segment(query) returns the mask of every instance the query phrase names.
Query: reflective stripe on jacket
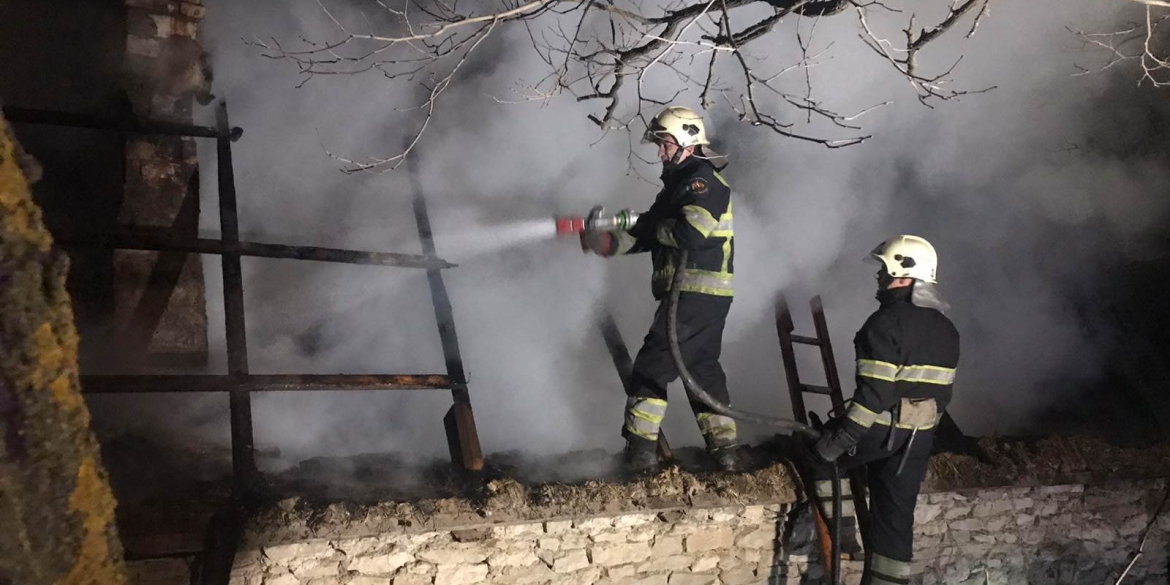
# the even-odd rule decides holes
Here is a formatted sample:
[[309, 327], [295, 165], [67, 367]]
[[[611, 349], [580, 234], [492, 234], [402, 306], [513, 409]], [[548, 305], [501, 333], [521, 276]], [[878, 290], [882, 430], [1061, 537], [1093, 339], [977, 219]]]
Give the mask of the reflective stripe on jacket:
[[688, 250], [688, 261], [683, 273], [681, 286], [683, 291], [721, 296], [734, 296], [734, 232], [730, 186], [707, 160], [692, 157], [663, 174], [664, 186], [649, 211], [641, 215], [636, 225], [627, 232], [618, 232], [618, 254], [651, 252], [653, 261], [652, 291], [656, 299], [664, 299], [670, 290], [678, 267], [679, 250]]
[[[950, 401], [960, 353], [959, 334], [950, 320], [937, 309], [920, 307], [911, 303], [912, 287], [882, 290], [878, 296], [881, 306], [866, 322], [854, 339], [856, 355], [856, 390], [852, 404], [845, 415], [849, 423], [866, 429], [875, 424], [889, 425], [893, 419], [891, 412], [903, 400], [935, 399], [940, 416]], [[932, 424], [917, 428], [931, 428]]]

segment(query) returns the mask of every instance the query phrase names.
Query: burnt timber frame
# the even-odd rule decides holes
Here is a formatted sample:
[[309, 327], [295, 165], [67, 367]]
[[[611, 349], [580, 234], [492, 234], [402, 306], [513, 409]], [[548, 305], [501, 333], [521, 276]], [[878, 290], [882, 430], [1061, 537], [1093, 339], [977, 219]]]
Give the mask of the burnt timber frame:
[[[174, 237], [166, 228], [145, 228], [128, 232], [57, 241], [63, 247], [89, 247], [220, 255], [222, 260], [228, 375], [82, 375], [81, 380], [83, 394], [114, 393], [223, 392], [229, 393], [234, 489], [243, 498], [255, 488], [258, 474], [255, 464], [250, 393], [260, 391], [452, 390], [454, 398], [455, 423], [448, 436], [455, 463], [469, 471], [481, 471], [483, 462], [454, 326], [452, 308], [439, 271], [457, 266], [437, 257], [422, 193], [415, 194], [415, 211], [425, 254], [417, 255], [240, 241], [231, 144], [242, 136], [242, 128], [229, 126], [226, 104], [221, 101], [216, 109], [216, 127], [138, 120], [129, 114], [107, 117], [5, 106], [2, 111], [10, 123], [73, 127], [129, 134], [160, 135], [216, 139], [221, 239]], [[254, 257], [426, 269], [448, 369], [447, 375], [254, 375], [249, 373], [245, 321], [241, 257]]]

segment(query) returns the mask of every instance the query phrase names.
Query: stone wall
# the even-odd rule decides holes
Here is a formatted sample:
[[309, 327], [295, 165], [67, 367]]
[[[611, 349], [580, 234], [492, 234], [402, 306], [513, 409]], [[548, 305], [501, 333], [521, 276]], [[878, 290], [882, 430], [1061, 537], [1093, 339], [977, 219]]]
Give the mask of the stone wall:
[[[324, 537], [267, 543], [257, 532], [236, 558], [232, 585], [456, 585], [476, 583], [555, 584], [723, 585], [821, 583], [823, 576], [805, 507], [793, 501], [701, 509], [677, 509], [499, 525], [471, 524], [435, 530], [422, 521], [363, 536], [325, 525], [316, 532]], [[1003, 585], [1058, 585], [1111, 583], [1126, 565], [1163, 493], [1164, 479], [1098, 485], [1068, 485], [940, 492], [921, 495], [917, 512], [915, 561], [922, 584]], [[1167, 583], [1167, 538], [1170, 533], [1169, 513], [1156, 521], [1144, 553], [1125, 582], [1132, 585]], [[846, 561], [844, 583], [858, 583], [861, 563]], [[142, 585], [168, 585], [182, 581], [148, 577], [133, 563]], [[169, 569], [181, 571], [187, 561], [173, 560]]]
[[[924, 585], [941, 583], [970, 585], [997, 584], [1063, 585], [1113, 583], [1127, 563], [1162, 496], [1165, 480], [1090, 486], [1071, 485], [933, 493], [921, 496], [916, 511], [915, 563], [922, 571]], [[1144, 552], [1125, 582], [1167, 584], [1167, 545], [1170, 534], [1170, 510], [1163, 513], [1152, 530]]]
[[366, 585], [505, 583], [528, 584], [609, 584], [613, 583], [710, 585], [718, 582], [733, 585], [759, 582], [771, 575], [792, 575], [798, 583], [809, 559], [785, 564], [779, 543], [791, 504], [771, 504], [711, 509], [671, 510], [589, 518], [551, 520], [502, 526], [479, 526], [440, 531], [379, 535], [268, 546], [244, 552], [237, 558], [233, 585], [285, 585], [339, 583]]

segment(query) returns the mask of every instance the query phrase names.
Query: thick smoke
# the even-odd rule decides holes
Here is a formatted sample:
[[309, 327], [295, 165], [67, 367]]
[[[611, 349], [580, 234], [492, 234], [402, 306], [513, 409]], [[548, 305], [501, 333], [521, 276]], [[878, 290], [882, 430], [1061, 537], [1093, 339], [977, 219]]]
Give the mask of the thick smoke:
[[[833, 44], [832, 59], [812, 70], [813, 95], [840, 111], [859, 110], [887, 99], [896, 102], [862, 118], [875, 139], [834, 152], [739, 123], [722, 112], [713, 116], [717, 146], [731, 156], [737, 227], [737, 295], [725, 335], [724, 357], [733, 399], [742, 408], [785, 414], [789, 409], [772, 317], [774, 295], [787, 293], [802, 331], [812, 331], [806, 304], [811, 294], [823, 294], [847, 394], [851, 380], [852, 334], [874, 307], [872, 269], [860, 259], [888, 234], [915, 233], [934, 241], [942, 258], [940, 278], [965, 344], [953, 414], [969, 433], [1028, 431], [1036, 413], [1058, 405], [1101, 374], [1106, 332], [1088, 326], [1076, 304], [1106, 285], [1093, 280], [1111, 267], [1159, 253], [1150, 243], [1167, 217], [1165, 150], [1126, 147], [1122, 139], [1167, 112], [1154, 90], [1134, 90], [1127, 74], [1073, 77], [1074, 63], [1089, 60], [1065, 26], [1109, 26], [1117, 8], [1057, 0], [993, 1], [992, 12], [971, 40], [955, 37], [931, 46], [922, 66], [940, 70], [965, 53], [955, 77], [964, 87], [998, 89], [929, 108], [917, 104], [909, 84], [858, 40], [859, 25], [849, 13], [827, 18], [818, 26], [814, 44]], [[397, 152], [416, 119], [394, 110], [416, 98], [414, 88], [369, 75], [314, 78], [301, 89], [293, 66], [264, 59], [240, 38], [326, 38], [328, 23], [315, 2], [238, 2], [210, 1], [205, 33], [215, 72], [215, 93], [228, 101], [232, 120], [246, 131], [234, 148], [242, 228], [247, 239], [417, 253], [420, 247], [409, 201], [416, 188], [428, 196], [440, 256], [462, 265], [446, 272], [484, 450], [525, 449], [544, 453], [598, 447], [616, 451], [624, 396], [592, 319], [601, 307], [614, 312], [633, 351], [653, 316], [648, 257], [603, 260], [581, 254], [575, 242], [541, 237], [541, 222], [555, 214], [582, 213], [595, 203], [639, 209], [649, 205], [657, 188], [626, 174], [629, 141], [621, 132], [602, 138], [574, 100], [503, 105], [518, 79], [532, 80], [541, 66], [520, 28], [491, 41], [470, 70], [442, 98], [440, 112], [408, 166], [384, 175], [343, 175], [321, 149], [356, 156]], [[443, 362], [424, 275], [412, 270], [253, 260], [244, 263], [252, 372], [442, 373]], [[280, 448], [292, 458], [382, 451], [445, 452], [440, 420], [450, 402], [448, 393], [258, 394], [254, 405], [257, 445]], [[215, 396], [189, 406], [187, 420], [219, 437], [226, 427], [226, 400]], [[680, 388], [674, 388], [666, 429], [676, 444], [700, 441]], [[770, 63], [796, 60], [792, 20], [753, 47], [775, 44]], [[206, 261], [210, 322], [222, 324], [218, 260]], [[213, 156], [204, 156], [205, 210], [215, 209]], [[922, 23], [941, 17], [946, 3], [912, 1]], [[803, 375], [815, 383], [819, 364], [811, 352], [800, 359]], [[207, 211], [201, 225], [213, 236], [219, 218]], [[222, 325], [210, 337], [222, 350]], [[659, 170], [645, 164], [638, 170], [653, 178]]]

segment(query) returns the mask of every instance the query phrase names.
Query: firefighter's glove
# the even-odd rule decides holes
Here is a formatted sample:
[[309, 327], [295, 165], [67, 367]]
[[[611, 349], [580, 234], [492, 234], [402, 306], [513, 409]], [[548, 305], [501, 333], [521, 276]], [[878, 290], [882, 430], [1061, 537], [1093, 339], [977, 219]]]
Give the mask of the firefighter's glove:
[[812, 449], [817, 458], [827, 463], [834, 462], [857, 443], [856, 439], [839, 425], [829, 425], [821, 431], [821, 436], [814, 444]]
[[582, 251], [587, 253], [592, 252], [600, 256], [605, 257], [613, 256], [616, 250], [617, 241], [614, 235], [610, 232], [586, 230], [581, 232], [580, 236]]

